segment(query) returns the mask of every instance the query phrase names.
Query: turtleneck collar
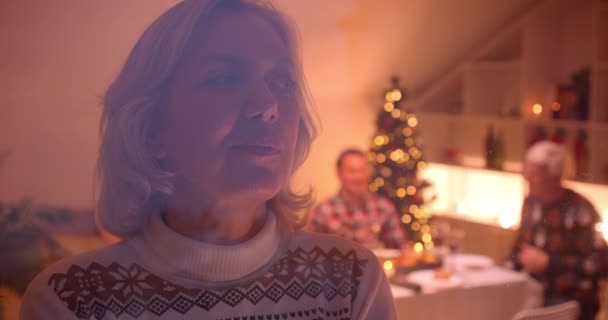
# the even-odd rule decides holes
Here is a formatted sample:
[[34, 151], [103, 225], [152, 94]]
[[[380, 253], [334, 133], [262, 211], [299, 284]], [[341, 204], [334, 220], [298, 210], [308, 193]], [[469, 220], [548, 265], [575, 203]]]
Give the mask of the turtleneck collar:
[[269, 212], [263, 227], [256, 235], [244, 242], [233, 245], [220, 245], [203, 242], [188, 238], [175, 232], [166, 225], [159, 213], [151, 216], [148, 227], [144, 230], [143, 239], [159, 258], [176, 269], [183, 275], [197, 280], [210, 281], [225, 281], [236, 280], [256, 271], [266, 264], [275, 254], [280, 245], [280, 234], [277, 227], [276, 218], [274, 212]]

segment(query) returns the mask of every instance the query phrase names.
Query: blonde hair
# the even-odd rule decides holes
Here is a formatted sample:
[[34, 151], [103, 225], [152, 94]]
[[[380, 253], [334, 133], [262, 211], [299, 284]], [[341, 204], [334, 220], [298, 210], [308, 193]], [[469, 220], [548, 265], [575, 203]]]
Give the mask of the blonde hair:
[[[160, 210], [166, 197], [173, 192], [173, 173], [164, 171], [149, 149], [149, 139], [160, 110], [163, 98], [173, 73], [190, 41], [191, 34], [198, 24], [220, 11], [252, 12], [267, 20], [279, 34], [293, 56], [298, 75], [299, 91], [297, 101], [300, 112], [300, 121], [293, 170], [297, 169], [306, 159], [313, 140], [317, 137], [318, 118], [312, 104], [302, 68], [297, 35], [287, 18], [268, 2], [249, 0], [185, 0], [171, 8], [154, 21], [137, 41], [120, 73], [110, 86], [103, 99], [103, 109], [100, 125], [100, 146], [97, 168], [98, 185], [96, 218], [100, 227], [111, 233], [124, 237], [132, 236], [140, 231], [151, 213]], [[312, 188], [301, 194], [293, 191], [288, 182], [275, 197], [269, 201], [269, 206], [275, 213], [282, 228], [292, 231], [301, 228], [305, 222], [305, 214], [313, 202]]]

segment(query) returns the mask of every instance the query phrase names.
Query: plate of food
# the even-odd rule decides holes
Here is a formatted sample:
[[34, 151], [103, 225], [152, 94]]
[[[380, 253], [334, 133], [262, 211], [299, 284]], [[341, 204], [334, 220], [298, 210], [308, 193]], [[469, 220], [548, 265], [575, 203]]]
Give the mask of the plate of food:
[[412, 272], [406, 277], [409, 282], [415, 283], [421, 286], [423, 292], [429, 292], [454, 288], [462, 286], [464, 282], [460, 276], [442, 268], [431, 270], [421, 270]]
[[399, 258], [396, 262], [396, 273], [407, 273], [418, 270], [434, 269], [442, 266], [442, 260], [440, 256], [434, 254], [422, 252], [423, 253], [408, 252], [404, 252]]
[[493, 260], [489, 257], [480, 255], [472, 254], [454, 254], [446, 257], [446, 264], [454, 267], [459, 270], [464, 271], [478, 271], [487, 269], [492, 267], [494, 264]]

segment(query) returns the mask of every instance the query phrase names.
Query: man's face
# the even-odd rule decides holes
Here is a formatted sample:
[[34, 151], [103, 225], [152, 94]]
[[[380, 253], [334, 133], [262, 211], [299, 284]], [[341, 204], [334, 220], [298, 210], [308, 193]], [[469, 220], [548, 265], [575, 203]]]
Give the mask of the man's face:
[[548, 169], [547, 165], [534, 163], [530, 162], [526, 162], [524, 166], [523, 176], [528, 183], [529, 189], [529, 196], [536, 196], [543, 195], [547, 192], [552, 192], [556, 189], [553, 187], [560, 185], [560, 177], [553, 174]]
[[362, 197], [367, 192], [371, 175], [371, 169], [367, 160], [364, 156], [357, 154], [348, 154], [342, 160], [342, 164], [338, 171], [338, 176], [342, 186], [342, 190], [356, 197]]

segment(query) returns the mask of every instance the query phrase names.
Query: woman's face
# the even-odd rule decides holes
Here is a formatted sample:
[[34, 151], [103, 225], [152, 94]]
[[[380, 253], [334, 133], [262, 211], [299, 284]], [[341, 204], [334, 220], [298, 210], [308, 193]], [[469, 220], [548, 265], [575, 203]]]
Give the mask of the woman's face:
[[266, 20], [252, 13], [227, 13], [217, 14], [207, 22], [198, 26], [170, 85], [160, 124], [159, 144], [167, 155], [165, 164], [178, 175], [177, 192], [188, 192], [199, 196], [208, 198], [270, 200], [291, 177], [298, 127], [300, 118], [297, 104], [298, 86], [295, 66], [288, 49], [275, 30]]

